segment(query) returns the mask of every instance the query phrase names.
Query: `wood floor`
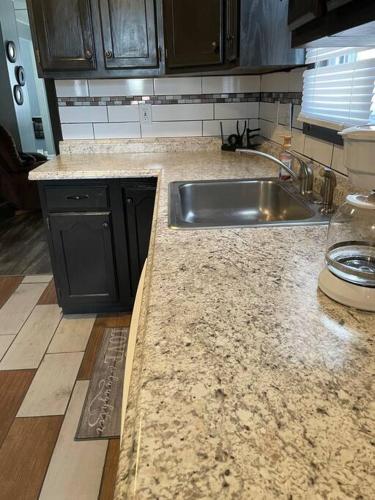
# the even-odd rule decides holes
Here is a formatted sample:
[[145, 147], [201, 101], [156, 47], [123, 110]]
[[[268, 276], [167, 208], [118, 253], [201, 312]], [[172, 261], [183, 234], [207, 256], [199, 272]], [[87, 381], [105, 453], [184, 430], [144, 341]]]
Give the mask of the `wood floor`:
[[23, 275], [46, 274], [51, 273], [51, 267], [44, 225], [41, 212], [28, 212], [13, 217], [0, 224], [0, 276], [11, 275]]
[[71, 315], [63, 317], [57, 304], [53, 281], [50, 275], [0, 277], [0, 500], [71, 500], [112, 500], [119, 454], [119, 439], [83, 441], [75, 441], [74, 438], [95, 360], [106, 327], [130, 325], [130, 314], [100, 315]]

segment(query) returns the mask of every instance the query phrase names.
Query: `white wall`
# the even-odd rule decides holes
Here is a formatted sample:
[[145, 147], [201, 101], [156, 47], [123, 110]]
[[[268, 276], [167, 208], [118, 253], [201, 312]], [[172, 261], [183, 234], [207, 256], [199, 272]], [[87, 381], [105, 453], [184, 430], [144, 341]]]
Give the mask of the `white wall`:
[[[14, 64], [7, 60], [5, 55], [1, 50], [1, 57], [5, 58], [7, 69], [7, 75], [5, 72], [1, 75], [2, 85], [10, 88], [12, 97], [8, 92], [4, 94], [7, 100], [11, 99], [12, 104], [17, 123], [19, 134], [14, 133], [16, 140], [18, 134], [21, 142], [16, 145], [22, 147], [23, 151], [35, 151], [35, 141], [28, 96], [27, 84], [24, 88], [23, 86], [24, 102], [22, 105], [17, 105], [13, 98], [13, 88], [17, 83], [15, 75], [15, 67], [18, 65], [23, 65], [23, 56], [18, 39], [17, 26], [14, 8], [12, 0], [0, 0], [0, 18], [2, 37], [1, 42], [4, 48], [6, 40], [15, 42], [17, 53], [17, 59]], [[9, 127], [7, 121], [8, 117], [1, 119], [2, 109], [0, 109], [0, 120], [1, 120]], [[15, 124], [10, 128], [12, 132]], [[10, 105], [8, 101], [7, 105]]]

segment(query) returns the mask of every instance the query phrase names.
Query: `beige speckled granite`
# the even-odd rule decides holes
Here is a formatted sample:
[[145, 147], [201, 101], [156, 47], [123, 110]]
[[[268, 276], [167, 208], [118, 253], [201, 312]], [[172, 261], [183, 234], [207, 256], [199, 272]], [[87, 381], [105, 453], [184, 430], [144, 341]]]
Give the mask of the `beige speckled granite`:
[[154, 138], [132, 139], [112, 139], [90, 140], [65, 140], [60, 143], [60, 154], [95, 154], [132, 153], [142, 152], [153, 153], [192, 151], [201, 152], [202, 150], [209, 151], [217, 151], [221, 144], [221, 140], [214, 137], [177, 137], [173, 138]]
[[276, 169], [268, 163], [229, 153], [177, 153], [82, 156], [71, 163], [72, 155], [55, 160], [33, 172], [34, 179], [148, 175], [159, 172], [158, 194], [146, 278], [118, 475], [116, 499], [327, 499], [369, 499], [374, 497], [374, 357], [375, 315], [346, 308], [333, 302], [317, 290], [317, 278], [323, 262], [326, 227], [256, 228], [179, 231], [167, 227], [168, 183], [175, 180], [254, 177], [274, 174]]

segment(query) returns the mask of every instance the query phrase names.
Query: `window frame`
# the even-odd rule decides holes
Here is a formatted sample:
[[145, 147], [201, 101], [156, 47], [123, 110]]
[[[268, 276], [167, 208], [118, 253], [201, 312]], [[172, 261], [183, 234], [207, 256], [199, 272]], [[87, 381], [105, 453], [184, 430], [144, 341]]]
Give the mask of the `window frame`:
[[[342, 136], [337, 133], [342, 130], [354, 126], [353, 124], [327, 120], [317, 117], [303, 115], [303, 108], [302, 108], [297, 120], [302, 123], [302, 128], [304, 134], [336, 144], [341, 145], [343, 144]], [[316, 63], [309, 62], [306, 66], [306, 71], [315, 69]], [[363, 51], [369, 49], [373, 49], [373, 47], [352, 47], [353, 51], [360, 49]], [[367, 124], [371, 124], [372, 107], [370, 103], [369, 112], [369, 116]], [[375, 97], [375, 79], [374, 81], [373, 101]], [[338, 67], [343, 66], [340, 64], [335, 64], [330, 67]], [[304, 90], [305, 81], [304, 79], [303, 92]], [[323, 63], [322, 67], [327, 67]], [[346, 64], [351, 63], [348, 60]], [[357, 60], [353, 62], [361, 62]], [[366, 126], [366, 123], [361, 124]], [[329, 50], [328, 46], [326, 50]], [[374, 59], [373, 57], [368, 59]]]

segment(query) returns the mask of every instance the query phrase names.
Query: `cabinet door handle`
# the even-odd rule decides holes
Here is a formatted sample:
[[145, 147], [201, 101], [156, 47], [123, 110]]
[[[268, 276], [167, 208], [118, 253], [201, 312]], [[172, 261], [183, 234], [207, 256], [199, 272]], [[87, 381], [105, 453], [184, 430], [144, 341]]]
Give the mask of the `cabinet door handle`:
[[88, 49], [86, 49], [85, 52], [85, 57], [87, 60], [91, 60], [93, 56], [92, 50]]
[[214, 52], [217, 53], [219, 50], [219, 46], [218, 42], [214, 41], [211, 44], [212, 47]]
[[105, 53], [105, 55], [107, 59], [111, 59], [113, 56], [113, 52], [110, 50], [106, 50]]
[[133, 199], [129, 197], [126, 199], [126, 203], [129, 205], [132, 205], [133, 203]]
[[104, 222], [102, 225], [103, 228], [106, 229], [109, 227], [109, 226], [108, 222]]
[[84, 195], [70, 195], [65, 198], [68, 200], [75, 200], [80, 201], [78, 200], [88, 199], [89, 197], [90, 196], [86, 194]]

